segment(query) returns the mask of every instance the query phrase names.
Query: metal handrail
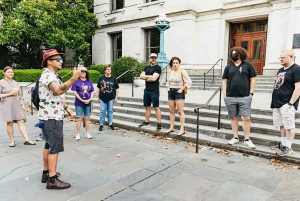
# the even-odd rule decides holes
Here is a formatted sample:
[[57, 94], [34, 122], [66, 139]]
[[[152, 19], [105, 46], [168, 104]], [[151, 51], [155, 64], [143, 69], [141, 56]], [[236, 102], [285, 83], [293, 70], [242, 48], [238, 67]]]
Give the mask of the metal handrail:
[[220, 128], [220, 122], [221, 106], [221, 95], [222, 85], [220, 85], [215, 91], [205, 104], [194, 108], [195, 113], [197, 113], [197, 129], [196, 146], [196, 153], [198, 153], [199, 147], [199, 116], [200, 116], [199, 112], [200, 108], [204, 108], [208, 106], [208, 105], [218, 92], [219, 90], [219, 103], [218, 120], [218, 131]]
[[134, 76], [135, 72], [132, 70], [128, 70], [126, 71], [115, 79], [118, 79], [122, 77], [122, 76], [129, 72], [132, 72], [132, 97], [134, 97]]
[[167, 65], [163, 68], [161, 70], [162, 72], [165, 68], [166, 70], [166, 75], [165, 82], [167, 82], [167, 74], [168, 74], [167, 70], [169, 66], [169, 64]]
[[213, 74], [212, 83], [214, 83], [214, 69], [216, 68], [214, 68], [219, 62], [221, 59], [221, 68], [220, 75], [222, 72], [222, 63], [223, 59], [221, 58], [219, 59], [218, 60], [205, 74], [204, 72], [204, 90], [205, 92], [206, 80], [206, 74], [208, 74], [213, 68]]

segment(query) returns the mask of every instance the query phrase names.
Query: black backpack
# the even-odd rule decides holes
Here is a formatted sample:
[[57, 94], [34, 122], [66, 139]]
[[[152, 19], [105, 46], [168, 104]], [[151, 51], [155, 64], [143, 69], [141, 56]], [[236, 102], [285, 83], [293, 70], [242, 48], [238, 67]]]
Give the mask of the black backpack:
[[34, 87], [31, 88], [31, 107], [32, 109], [32, 104], [34, 105], [37, 110], [39, 110], [39, 101], [40, 103], [39, 94], [39, 81], [41, 76], [39, 76]]

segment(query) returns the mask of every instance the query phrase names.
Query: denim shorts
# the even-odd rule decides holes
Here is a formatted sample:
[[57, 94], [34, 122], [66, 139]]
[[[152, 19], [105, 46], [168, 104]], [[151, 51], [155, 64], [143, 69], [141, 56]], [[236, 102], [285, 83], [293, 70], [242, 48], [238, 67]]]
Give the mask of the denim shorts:
[[144, 90], [144, 99], [143, 97], [144, 107], [152, 106], [151, 105], [152, 102], [153, 106], [154, 107], [159, 107], [159, 98], [160, 94], [159, 90], [149, 91], [145, 89]]
[[168, 100], [171, 101], [178, 101], [185, 100], [185, 95], [183, 90], [182, 93], [178, 93], [177, 91], [181, 89], [178, 88], [170, 88], [170, 90], [168, 92]]
[[77, 117], [84, 117], [82, 116], [90, 117], [91, 115], [91, 106], [89, 105], [85, 105], [87, 106], [75, 106], [76, 116]]

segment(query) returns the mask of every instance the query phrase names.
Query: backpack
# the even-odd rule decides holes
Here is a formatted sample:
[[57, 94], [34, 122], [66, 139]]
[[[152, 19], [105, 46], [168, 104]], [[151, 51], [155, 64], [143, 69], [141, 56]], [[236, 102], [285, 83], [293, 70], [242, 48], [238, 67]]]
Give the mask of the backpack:
[[31, 107], [32, 109], [32, 104], [34, 105], [37, 110], [39, 110], [39, 101], [40, 103], [39, 94], [39, 81], [41, 76], [39, 76], [34, 87], [31, 88]]
[[[180, 69], [180, 73], [183, 83], [184, 84], [185, 84], [183, 76], [182, 69]], [[187, 94], [188, 89], [186, 86], [183, 91], [184, 91], [184, 94]], [[169, 76], [171, 71], [172, 70], [169, 70]]]

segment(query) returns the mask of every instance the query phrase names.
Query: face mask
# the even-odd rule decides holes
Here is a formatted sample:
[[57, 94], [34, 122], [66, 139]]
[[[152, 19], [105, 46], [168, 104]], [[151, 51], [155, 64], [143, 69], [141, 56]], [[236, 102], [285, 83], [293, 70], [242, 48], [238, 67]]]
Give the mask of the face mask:
[[237, 61], [238, 59], [238, 55], [237, 54], [233, 54], [231, 57], [231, 58], [233, 61]]

